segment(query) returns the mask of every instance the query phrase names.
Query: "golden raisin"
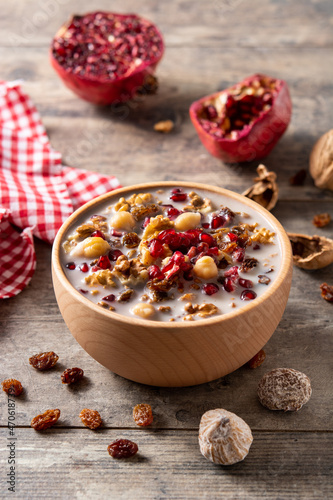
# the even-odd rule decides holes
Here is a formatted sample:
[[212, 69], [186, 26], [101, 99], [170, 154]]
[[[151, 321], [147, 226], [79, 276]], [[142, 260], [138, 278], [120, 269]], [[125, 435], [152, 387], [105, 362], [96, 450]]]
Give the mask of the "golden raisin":
[[321, 213], [323, 214], [318, 214], [313, 217], [313, 224], [317, 227], [321, 228], [326, 226], [330, 223], [331, 219], [330, 215], [327, 213]]
[[254, 369], [260, 366], [264, 361], [266, 357], [265, 351], [262, 348], [247, 364], [249, 368]]
[[82, 379], [82, 378], [84, 374], [83, 370], [79, 368], [69, 368], [65, 370], [61, 376], [62, 383], [65, 384], [72, 384], [77, 382]]
[[137, 444], [127, 439], [118, 439], [109, 445], [107, 449], [109, 454], [114, 458], [129, 458], [133, 456], [137, 453], [138, 449], [138, 448]]
[[133, 416], [135, 423], [139, 426], [148, 426], [152, 424], [153, 420], [152, 407], [148, 404], [138, 404], [134, 407], [133, 412]]
[[124, 245], [128, 248], [133, 248], [137, 247], [140, 243], [140, 239], [136, 232], [130, 232], [126, 234], [123, 237], [122, 241]]
[[48, 352], [45, 352], [37, 354], [29, 358], [29, 362], [35, 369], [43, 371], [43, 370], [47, 370], [55, 366], [59, 358], [57, 354], [52, 351]]
[[2, 382], [2, 387], [4, 392], [11, 396], [18, 396], [23, 392], [23, 388], [21, 383], [18, 380], [14, 379], [7, 379]]
[[102, 425], [102, 420], [100, 415], [98, 411], [93, 410], [89, 409], [84, 409], [80, 412], [79, 416], [81, 419], [84, 425], [89, 428], [94, 430]]
[[53, 426], [58, 420], [60, 416], [60, 410], [58, 409], [49, 409], [51, 410], [47, 410], [42, 414], [38, 415], [32, 419], [31, 423], [31, 427], [35, 429], [36, 430], [44, 430]]

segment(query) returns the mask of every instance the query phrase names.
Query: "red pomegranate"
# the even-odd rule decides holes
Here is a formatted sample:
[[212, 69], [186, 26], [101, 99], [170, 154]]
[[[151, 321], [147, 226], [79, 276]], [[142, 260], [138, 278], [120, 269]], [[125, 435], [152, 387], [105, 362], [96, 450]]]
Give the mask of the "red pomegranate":
[[190, 117], [203, 144], [211, 154], [229, 163], [246, 162], [260, 159], [268, 155], [288, 126], [291, 117], [292, 105], [288, 88], [285, 81], [260, 74], [255, 74], [227, 89], [202, 98], [192, 104], [190, 108]]
[[52, 65], [67, 86], [80, 97], [90, 102], [103, 105], [127, 101], [137, 94], [154, 93], [157, 87], [157, 81], [153, 75], [154, 71], [164, 52], [164, 45], [162, 35], [151, 22], [134, 14], [125, 15], [106, 12], [94, 12], [83, 15], [75, 15], [59, 30], [52, 42], [50, 56]]

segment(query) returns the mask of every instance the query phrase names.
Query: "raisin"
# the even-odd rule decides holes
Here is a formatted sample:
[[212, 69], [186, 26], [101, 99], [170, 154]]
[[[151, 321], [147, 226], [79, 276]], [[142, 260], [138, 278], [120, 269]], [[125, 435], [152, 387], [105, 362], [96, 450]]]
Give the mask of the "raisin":
[[270, 283], [271, 279], [268, 277], [264, 275], [258, 275], [258, 281], [261, 285], [262, 284], [268, 285]]
[[89, 428], [94, 430], [102, 425], [102, 420], [100, 415], [98, 411], [93, 410], [89, 409], [84, 409], [80, 412], [79, 416], [81, 419], [84, 425]]
[[138, 449], [138, 448], [137, 444], [127, 439], [118, 439], [109, 445], [107, 449], [109, 454], [114, 458], [129, 458], [133, 456], [137, 453]]
[[43, 371], [43, 370], [47, 370], [55, 366], [59, 358], [57, 354], [52, 351], [48, 352], [45, 352], [37, 354], [29, 358], [29, 362], [35, 369]]
[[69, 368], [65, 370], [61, 376], [62, 383], [65, 384], [72, 384], [77, 382], [82, 379], [82, 378], [84, 374], [83, 370], [79, 368]]
[[252, 358], [251, 358], [247, 364], [249, 368], [254, 369], [260, 366], [264, 361], [266, 357], [266, 354], [264, 350], [262, 349]]
[[14, 379], [7, 379], [2, 382], [2, 385], [3, 391], [12, 396], [18, 396], [23, 392], [23, 388], [21, 383], [18, 380]]
[[330, 223], [331, 219], [330, 215], [327, 213], [323, 213], [321, 214], [315, 215], [313, 218], [313, 224], [317, 227], [319, 228], [327, 226]]
[[133, 416], [134, 420], [138, 426], [148, 426], [152, 424], [153, 420], [152, 407], [148, 404], [139, 404], [134, 407], [133, 412]]
[[324, 283], [320, 285], [321, 292], [321, 296], [326, 300], [329, 302], [333, 302], [333, 286], [326, 284], [328, 283]]
[[289, 179], [289, 184], [292, 186], [300, 186], [304, 184], [307, 173], [305, 169], [302, 169], [297, 172], [291, 177]]
[[38, 415], [32, 419], [31, 423], [31, 427], [35, 429], [36, 430], [43, 430], [52, 427], [58, 420], [60, 416], [60, 410], [58, 409], [49, 409], [51, 410], [47, 410], [42, 414]]
[[124, 235], [122, 240], [123, 244], [124, 245], [128, 248], [133, 248], [137, 247], [140, 243], [140, 239], [136, 232], [130, 232]]
[[258, 262], [258, 260], [254, 258], [247, 258], [243, 263], [240, 268], [240, 271], [243, 272], [247, 272], [257, 266]]

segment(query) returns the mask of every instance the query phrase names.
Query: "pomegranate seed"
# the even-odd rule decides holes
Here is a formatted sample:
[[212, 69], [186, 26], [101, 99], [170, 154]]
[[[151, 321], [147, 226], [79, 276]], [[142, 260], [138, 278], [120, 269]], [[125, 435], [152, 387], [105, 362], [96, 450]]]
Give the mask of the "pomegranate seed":
[[73, 262], [70, 262], [66, 264], [65, 267], [70, 270], [75, 270], [76, 266], [77, 265]]
[[98, 230], [94, 231], [91, 235], [91, 237], [99, 237], [105, 240], [106, 239], [104, 234], [101, 231]]
[[160, 257], [164, 254], [164, 250], [163, 243], [160, 241], [156, 239], [151, 239], [149, 245], [149, 251], [152, 256], [152, 257], [156, 258]]
[[227, 291], [229, 293], [235, 291], [236, 287], [233, 279], [228, 277], [224, 279], [224, 283], [223, 284], [225, 291]]
[[252, 281], [247, 279], [239, 278], [238, 282], [240, 286], [242, 286], [244, 288], [253, 288], [253, 283]]
[[115, 261], [123, 254], [120, 250], [116, 249], [115, 250], [111, 250], [108, 255], [108, 256], [111, 261]]
[[217, 110], [216, 110], [215, 106], [211, 105], [208, 105], [205, 109], [206, 114], [209, 120], [213, 120], [217, 118], [218, 116]]
[[176, 202], [181, 202], [186, 200], [187, 198], [187, 193], [184, 192], [183, 189], [179, 188], [174, 188], [171, 192], [170, 199]]
[[161, 280], [165, 279], [164, 278], [164, 275], [162, 271], [160, 270], [159, 266], [155, 265], [151, 265], [148, 269], [149, 277], [150, 279], [154, 279], [155, 278]]
[[164, 205], [162, 206], [166, 208], [166, 214], [169, 219], [172, 220], [176, 219], [181, 213], [184, 213], [171, 205]]
[[213, 229], [217, 229], [224, 226], [225, 222], [225, 219], [221, 216], [214, 216], [211, 221], [211, 228]]
[[200, 241], [208, 244], [210, 247], [215, 246], [216, 246], [216, 241], [210, 234], [206, 233], [201, 233], [200, 236]]
[[245, 290], [241, 293], [240, 298], [242, 300], [252, 300], [256, 298], [257, 296], [257, 295], [254, 291], [250, 290]]
[[205, 222], [203, 224], [202, 222], [202, 226], [204, 229], [208, 229], [209, 227], [209, 223]]
[[78, 290], [83, 294], [87, 294], [88, 292], [88, 290], [80, 289]]
[[148, 225], [150, 221], [150, 217], [145, 217], [144, 221], [142, 225], [142, 229], [145, 229]]
[[109, 302], [113, 302], [115, 299], [115, 295], [113, 294], [109, 294], [111, 295], [108, 295], [102, 298], [102, 300]]
[[232, 234], [231, 232], [226, 235], [228, 236], [230, 241], [233, 242], [237, 242], [238, 237], [233, 232]]
[[85, 273], [89, 271], [89, 267], [87, 263], [84, 263], [79, 266], [80, 271]]
[[233, 266], [228, 270], [224, 272], [224, 276], [227, 277], [233, 277], [235, 280], [238, 276], [238, 266]]
[[122, 237], [123, 234], [121, 234], [123, 233], [114, 229], [111, 229], [111, 233], [110, 231], [111, 236], [117, 237], [118, 238]]
[[245, 249], [241, 248], [242, 247], [237, 247], [233, 252], [232, 254], [233, 258], [236, 262], [243, 262], [245, 257]]
[[219, 286], [213, 283], [205, 283], [207, 284], [203, 285], [202, 290], [204, 293], [210, 296], [218, 292], [219, 290]]
[[253, 247], [253, 250], [259, 250], [261, 248], [259, 244], [255, 244]]
[[108, 257], [109, 256], [101, 256], [98, 261], [97, 264], [97, 266], [103, 269], [110, 269], [111, 267], [111, 263]]
[[187, 253], [188, 257], [191, 259], [196, 256], [197, 252], [197, 248], [194, 246], [192, 246]]
[[99, 271], [100, 268], [98, 266], [94, 266], [91, 268], [92, 272], [96, 272]]

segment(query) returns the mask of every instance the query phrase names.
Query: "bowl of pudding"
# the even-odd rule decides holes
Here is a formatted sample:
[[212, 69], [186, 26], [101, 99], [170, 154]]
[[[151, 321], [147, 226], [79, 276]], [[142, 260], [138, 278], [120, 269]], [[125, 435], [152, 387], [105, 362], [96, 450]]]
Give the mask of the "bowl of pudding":
[[250, 360], [267, 342], [280, 322], [288, 299], [292, 275], [292, 253], [289, 239], [277, 219], [261, 206], [239, 194], [214, 186], [185, 182], [158, 182], [122, 188], [99, 197], [84, 205], [70, 216], [58, 232], [52, 249], [52, 275], [56, 298], [62, 315], [72, 335], [94, 359], [117, 374], [140, 383], [158, 386], [189, 386], [211, 381], [232, 372]]

